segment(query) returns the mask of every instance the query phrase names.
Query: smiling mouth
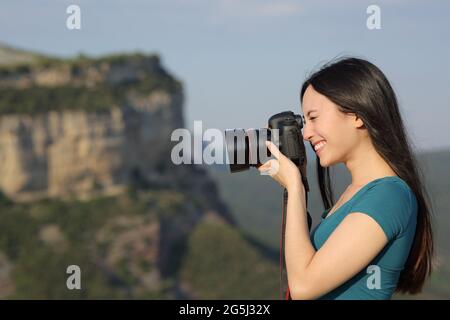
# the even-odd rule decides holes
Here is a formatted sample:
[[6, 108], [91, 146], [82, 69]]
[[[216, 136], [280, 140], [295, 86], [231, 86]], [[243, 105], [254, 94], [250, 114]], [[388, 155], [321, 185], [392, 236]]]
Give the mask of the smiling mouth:
[[314, 146], [314, 150], [317, 154], [318, 153], [323, 149], [326, 144], [326, 143], [327, 142], [323, 141], [318, 143]]

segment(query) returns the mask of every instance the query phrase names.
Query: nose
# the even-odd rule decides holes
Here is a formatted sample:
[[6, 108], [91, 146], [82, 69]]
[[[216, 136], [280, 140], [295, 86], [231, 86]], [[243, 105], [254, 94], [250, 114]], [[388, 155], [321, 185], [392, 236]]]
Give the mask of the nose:
[[312, 129], [310, 127], [309, 122], [307, 123], [305, 123], [303, 129], [303, 139], [309, 141], [310, 141], [313, 135], [312, 133]]

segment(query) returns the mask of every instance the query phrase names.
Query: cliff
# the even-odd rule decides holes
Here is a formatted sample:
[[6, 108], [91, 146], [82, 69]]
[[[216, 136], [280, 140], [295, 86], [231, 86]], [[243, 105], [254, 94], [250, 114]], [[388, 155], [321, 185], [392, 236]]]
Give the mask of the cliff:
[[[81, 57], [71, 60], [45, 59], [29, 64], [2, 66], [0, 72], [0, 187], [7, 196], [17, 201], [34, 200], [45, 197], [90, 197], [102, 194], [116, 194], [132, 184], [163, 185], [172, 185], [179, 180], [179, 169], [184, 172], [186, 168], [174, 168], [170, 163], [171, 133], [175, 128], [183, 127], [183, 94], [181, 84], [163, 69], [157, 56], [135, 54], [131, 55], [118, 55], [95, 59]], [[195, 174], [196, 170], [186, 170]]]
[[[170, 155], [173, 144], [169, 139], [174, 129], [184, 127], [182, 84], [162, 67], [159, 56], [140, 54], [123, 54], [94, 58], [83, 56], [71, 59], [58, 59], [0, 47], [0, 297], [13, 298], [197, 298], [268, 297], [275, 291], [276, 271], [272, 262], [267, 260], [264, 251], [251, 237], [241, 233], [233, 217], [220, 197], [215, 183], [203, 167], [195, 165], [177, 166], [171, 163]], [[79, 265], [83, 274], [83, 291], [66, 291], [64, 269], [71, 264]], [[263, 286], [252, 285], [260, 279], [266, 279], [275, 276]], [[252, 274], [244, 280], [238, 274]], [[229, 283], [222, 289], [216, 289], [224, 283]], [[255, 265], [260, 265], [257, 271], [252, 270]]]

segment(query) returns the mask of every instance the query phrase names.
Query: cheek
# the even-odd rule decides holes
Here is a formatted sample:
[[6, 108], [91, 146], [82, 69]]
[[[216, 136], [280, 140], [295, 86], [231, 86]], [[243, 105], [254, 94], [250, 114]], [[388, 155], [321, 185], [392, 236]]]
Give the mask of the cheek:
[[329, 117], [328, 121], [324, 122], [324, 126], [321, 128], [323, 133], [324, 137], [331, 142], [340, 141], [346, 141], [353, 133], [352, 128], [342, 119], [338, 117]]
[[323, 121], [315, 126], [315, 132], [319, 138], [325, 139], [328, 143], [332, 143], [336, 140], [340, 140], [340, 138], [343, 134], [343, 128], [340, 127], [339, 123], [334, 122], [332, 121], [328, 121], [324, 118]]
[[336, 128], [328, 133], [330, 142], [328, 155], [333, 163], [338, 163], [347, 157], [347, 155], [353, 152], [357, 143], [357, 137], [355, 132], [353, 128], [346, 126], [341, 123], [341, 125], [336, 125]]
[[322, 153], [323, 154], [319, 154], [319, 158], [321, 158], [321, 166], [329, 166], [340, 162], [340, 160], [344, 157], [346, 153], [350, 151], [352, 147], [352, 133], [349, 128], [343, 125], [342, 121], [337, 121], [335, 122], [330, 122], [325, 125], [321, 127], [317, 127], [317, 134], [321, 137], [327, 141], [327, 143]]

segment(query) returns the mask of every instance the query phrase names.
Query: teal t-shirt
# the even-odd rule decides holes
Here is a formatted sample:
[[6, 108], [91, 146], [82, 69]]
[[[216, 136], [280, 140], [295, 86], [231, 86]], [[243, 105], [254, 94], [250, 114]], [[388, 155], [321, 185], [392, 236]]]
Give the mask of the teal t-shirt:
[[371, 181], [360, 189], [351, 198], [328, 217], [322, 219], [311, 234], [311, 240], [315, 249], [319, 250], [339, 224], [350, 212], [359, 212], [369, 215], [379, 224], [385, 233], [389, 242], [377, 256], [362, 270], [352, 278], [337, 288], [319, 298], [320, 299], [390, 299], [395, 291], [400, 274], [408, 257], [416, 230], [418, 206], [416, 196], [404, 180], [396, 176], [388, 176]]

